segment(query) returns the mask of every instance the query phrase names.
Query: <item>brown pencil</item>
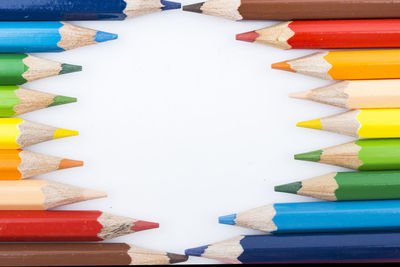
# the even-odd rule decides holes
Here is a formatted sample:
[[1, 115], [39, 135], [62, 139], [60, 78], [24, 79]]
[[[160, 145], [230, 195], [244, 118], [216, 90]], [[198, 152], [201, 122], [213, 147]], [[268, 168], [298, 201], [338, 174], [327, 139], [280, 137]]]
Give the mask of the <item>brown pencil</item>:
[[183, 262], [187, 260], [188, 256], [151, 250], [123, 243], [26, 243], [16, 244], [4, 243], [0, 245], [0, 266], [117, 266], [140, 265], [165, 265], [175, 263]]
[[182, 10], [216, 16], [234, 20], [301, 20], [324, 19], [351, 19], [374, 18], [400, 18], [400, 1], [355, 0], [295, 0], [208, 0], [210, 1], [184, 6]]

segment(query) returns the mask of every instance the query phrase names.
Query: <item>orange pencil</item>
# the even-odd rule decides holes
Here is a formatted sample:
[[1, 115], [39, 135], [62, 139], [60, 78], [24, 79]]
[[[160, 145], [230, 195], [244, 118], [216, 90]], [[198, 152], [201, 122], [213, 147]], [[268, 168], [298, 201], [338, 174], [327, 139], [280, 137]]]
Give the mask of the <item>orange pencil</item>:
[[307, 56], [273, 64], [271, 68], [294, 72], [329, 80], [352, 80], [375, 79], [395, 79], [400, 78], [400, 50], [363, 50], [361, 51], [344, 51], [322, 52], [317, 53]]
[[46, 155], [33, 152], [26, 150], [11, 150], [6, 149], [4, 150], [0, 150], [0, 180], [18, 180], [28, 178], [33, 176], [50, 172], [63, 169], [76, 167], [83, 166], [83, 162], [81, 161], [67, 159]]

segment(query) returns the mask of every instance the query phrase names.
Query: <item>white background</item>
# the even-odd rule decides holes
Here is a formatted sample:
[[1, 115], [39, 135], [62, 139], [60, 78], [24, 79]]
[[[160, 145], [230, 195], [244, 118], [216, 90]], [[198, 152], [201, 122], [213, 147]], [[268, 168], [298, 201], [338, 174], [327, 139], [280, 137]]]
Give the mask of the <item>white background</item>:
[[[75, 22], [78, 25], [119, 34], [119, 40], [56, 54], [42, 54], [38, 56], [68, 63], [83, 65], [83, 72], [42, 80], [24, 86], [28, 88], [77, 97], [78, 103], [61, 106], [20, 116], [33, 121], [81, 131], [79, 136], [44, 143], [27, 148], [33, 151], [86, 161], [84, 167], [55, 172], [40, 177], [74, 185], [107, 191], [110, 197], [67, 206], [62, 209], [97, 209], [116, 214], [160, 223], [160, 229], [144, 231], [111, 241], [126, 242], [149, 248], [183, 254], [184, 249], [227, 239], [240, 234], [256, 234], [260, 232], [216, 223], [218, 216], [245, 210], [273, 202], [314, 201], [308, 198], [273, 192], [273, 186], [339, 170], [335, 167], [293, 160], [293, 155], [347, 142], [350, 138], [330, 133], [294, 127], [296, 122], [342, 112], [334, 107], [288, 98], [288, 93], [322, 86], [330, 82], [269, 68], [271, 63], [308, 54], [313, 51], [299, 50], [285, 51], [257, 44], [235, 41], [235, 34], [265, 27], [277, 23], [269, 21], [249, 21], [235, 22], [214, 17], [175, 10], [151, 14], [125, 21]], [[189, 263], [214, 263], [208, 259], [191, 258]], [[194, 1], [182, 1], [187, 5]]]

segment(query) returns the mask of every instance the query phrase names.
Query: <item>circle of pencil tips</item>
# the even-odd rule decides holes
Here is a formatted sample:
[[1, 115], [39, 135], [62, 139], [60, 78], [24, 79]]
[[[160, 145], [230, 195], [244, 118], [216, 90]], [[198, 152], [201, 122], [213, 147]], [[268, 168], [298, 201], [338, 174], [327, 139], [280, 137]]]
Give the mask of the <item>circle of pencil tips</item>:
[[377, 200], [373, 201], [355, 201], [333, 202], [315, 202], [293, 203], [278, 203], [267, 205], [246, 211], [220, 217], [218, 221], [222, 224], [233, 225], [259, 230], [273, 234], [302, 233], [335, 232], [379, 231], [384, 231], [391, 230], [396, 231], [400, 229], [400, 200]]
[[66, 21], [89, 20], [123, 20], [145, 14], [173, 9], [179, 9], [182, 4], [165, 0], [110, 0], [106, 1], [92, 0], [52, 0], [50, 5], [48, 0], [20, 0], [16, 1], [4, 0], [0, 2], [0, 20], [9, 21]]

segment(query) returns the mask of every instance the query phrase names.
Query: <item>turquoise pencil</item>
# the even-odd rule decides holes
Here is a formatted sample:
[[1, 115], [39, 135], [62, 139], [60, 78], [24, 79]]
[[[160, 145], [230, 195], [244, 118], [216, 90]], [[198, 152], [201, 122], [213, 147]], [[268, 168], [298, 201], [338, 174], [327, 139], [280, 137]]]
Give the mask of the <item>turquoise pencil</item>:
[[15, 53], [38, 52], [59, 52], [93, 44], [101, 43], [111, 40], [117, 39], [118, 35], [114, 34], [80, 27], [64, 22], [0, 22], [0, 53]]
[[220, 217], [219, 222], [223, 224], [234, 225], [240, 226], [277, 234], [296, 233], [339, 232], [400, 230], [400, 200], [382, 200], [380, 201], [359, 201], [337, 202], [317, 202], [295, 203], [286, 203], [267, 205], [247, 211], [235, 214]]

